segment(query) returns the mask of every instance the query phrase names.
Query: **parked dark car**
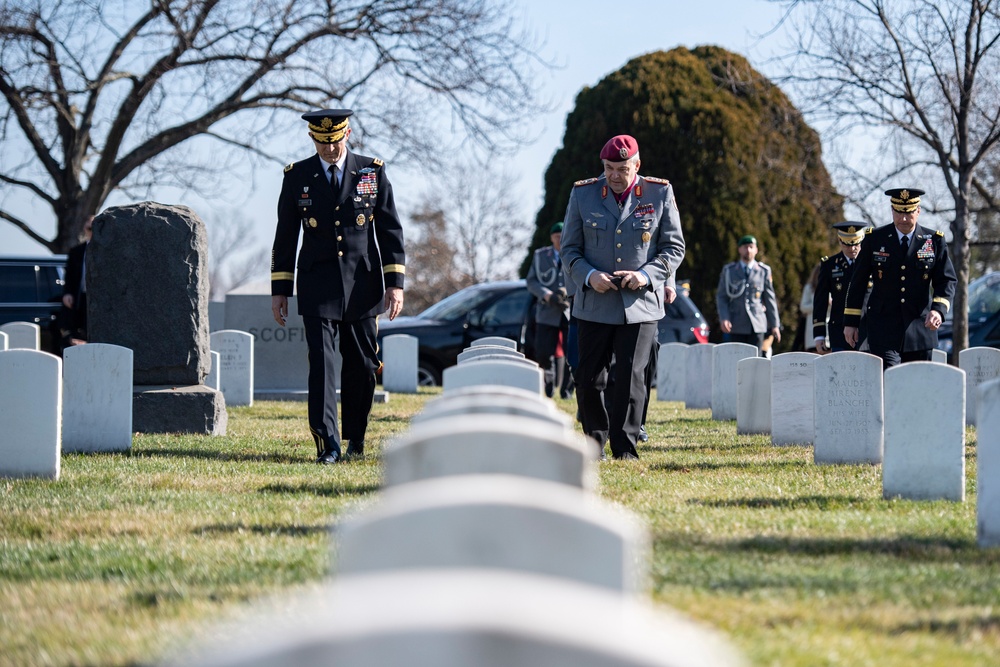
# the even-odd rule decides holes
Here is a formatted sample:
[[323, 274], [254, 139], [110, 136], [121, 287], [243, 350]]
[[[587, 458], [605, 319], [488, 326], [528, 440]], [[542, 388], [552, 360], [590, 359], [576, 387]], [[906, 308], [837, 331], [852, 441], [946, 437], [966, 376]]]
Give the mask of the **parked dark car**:
[[[969, 347], [983, 346], [1000, 348], [1000, 272], [991, 272], [971, 282], [968, 289], [968, 309]], [[938, 348], [944, 350], [951, 358], [953, 347], [953, 314], [949, 312], [938, 332]]]
[[66, 256], [56, 255], [47, 257], [0, 257], [0, 325], [12, 322], [27, 322], [37, 324], [41, 329], [41, 349], [56, 354], [60, 353], [60, 338], [56, 321], [61, 305], [66, 260]]
[[[532, 353], [531, 334], [533, 327], [533, 297], [527, 290], [524, 280], [481, 283], [465, 288], [447, 297], [415, 316], [398, 317], [392, 321], [380, 320], [378, 335], [379, 346], [386, 335], [408, 334], [418, 338], [418, 383], [423, 386], [441, 385], [443, 370], [457, 363], [457, 356], [475, 340], [489, 336], [500, 336], [516, 341], [520, 350], [530, 357]], [[680, 288], [676, 299], [659, 325], [659, 338], [662, 343], [677, 342], [692, 343], [707, 342], [708, 328], [706, 321], [689, 297], [686, 289]]]

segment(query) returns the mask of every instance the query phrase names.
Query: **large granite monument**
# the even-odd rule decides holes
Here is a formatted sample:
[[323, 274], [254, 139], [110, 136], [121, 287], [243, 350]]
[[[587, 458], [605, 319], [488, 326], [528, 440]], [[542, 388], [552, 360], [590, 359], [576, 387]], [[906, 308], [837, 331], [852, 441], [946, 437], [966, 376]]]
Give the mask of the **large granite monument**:
[[203, 385], [210, 368], [208, 305], [207, 236], [203, 221], [188, 207], [145, 202], [107, 209], [95, 219], [93, 239], [87, 253], [88, 313], [89, 341], [123, 346], [133, 351], [133, 429], [137, 432], [175, 432], [225, 435], [227, 417], [223, 395]]

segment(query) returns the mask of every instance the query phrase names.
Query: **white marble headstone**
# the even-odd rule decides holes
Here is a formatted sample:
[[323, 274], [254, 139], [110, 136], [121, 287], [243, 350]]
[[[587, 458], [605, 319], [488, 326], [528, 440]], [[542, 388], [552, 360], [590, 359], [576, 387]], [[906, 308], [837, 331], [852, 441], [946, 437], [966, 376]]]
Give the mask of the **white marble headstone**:
[[526, 358], [524, 354], [509, 347], [494, 345], [480, 345], [468, 347], [457, 355], [457, 362], [460, 363], [483, 357], [495, 358], [522, 359]]
[[8, 338], [7, 349], [12, 350], [17, 349], [40, 350], [40, 328], [37, 324], [26, 322], [10, 322], [0, 326], [0, 332], [6, 333]]
[[724, 343], [714, 346], [712, 356], [712, 402], [711, 407], [713, 420], [732, 420], [737, 418], [737, 366], [740, 360], [759, 356], [759, 351], [756, 346], [742, 343]]
[[411, 394], [417, 393], [419, 361], [419, 338], [406, 334], [395, 334], [387, 336], [382, 339], [383, 362], [382, 381], [383, 387], [386, 391]]
[[517, 343], [513, 340], [504, 337], [494, 336], [488, 336], [472, 341], [470, 346], [473, 347], [484, 345], [496, 345], [510, 348], [511, 349], [517, 350]]
[[771, 423], [772, 445], [812, 445], [815, 436], [814, 375], [813, 361], [820, 355], [804, 352], [790, 352], [773, 356], [771, 360]]
[[977, 469], [977, 539], [979, 546], [984, 548], [1000, 546], [1000, 380], [993, 380], [982, 383], [978, 388], [980, 410], [977, 431], [976, 461]]
[[0, 477], [40, 477], [58, 479], [60, 472], [62, 393], [62, 359], [48, 353], [33, 350], [15, 349], [0, 352]]
[[638, 519], [630, 513], [603, 502], [580, 488], [530, 478], [501, 475], [473, 475], [433, 479], [392, 487], [381, 493], [375, 504], [338, 526], [337, 569], [339, 576], [409, 569], [482, 568], [519, 571], [574, 580], [626, 593], [644, 591], [649, 548], [648, 539]]
[[[254, 336], [248, 332], [226, 329], [210, 333], [210, 349], [219, 354], [218, 363], [218, 391], [222, 392], [227, 406], [249, 406], [253, 404], [254, 384]], [[217, 360], [213, 357], [213, 362]]]
[[219, 353], [213, 350], [210, 350], [210, 367], [208, 375], [206, 377], [204, 385], [216, 391], [220, 391], [220, 357]]
[[656, 396], [658, 401], [685, 401], [686, 356], [689, 345], [684, 343], [668, 343], [660, 346], [658, 358]]
[[411, 429], [390, 443], [384, 452], [385, 487], [426, 479], [474, 474], [508, 474], [536, 478], [590, 489], [594, 483], [593, 459], [595, 455], [594, 443], [577, 432], [533, 418], [511, 415], [472, 414], [432, 420], [414, 424]]
[[9, 349], [9, 336], [4, 332], [0, 331], [0, 351], [5, 351]]
[[724, 636], [660, 605], [655, 608], [643, 598], [565, 579], [494, 570], [450, 570], [406, 571], [339, 577], [317, 590], [277, 599], [227, 627], [205, 634], [212, 638], [176, 657], [168, 664], [189, 667], [257, 667], [285, 665], [300, 667], [391, 667], [509, 667], [513, 665], [558, 667], [735, 667], [747, 664]]
[[456, 389], [474, 385], [505, 385], [536, 392], [541, 396], [544, 390], [544, 373], [537, 365], [528, 365], [522, 361], [489, 359], [487, 360], [473, 360], [445, 369], [443, 373], [443, 391], [447, 392]]
[[885, 397], [885, 440], [883, 464], [883, 497], [888, 498], [898, 497], [920, 500], [943, 499], [963, 502], [965, 495], [965, 373], [961, 369], [931, 362], [908, 362], [888, 369], [884, 375]]
[[966, 372], [966, 424], [970, 426], [976, 426], [978, 414], [978, 394], [977, 389], [980, 384], [1000, 377], [1000, 349], [989, 347], [972, 347], [959, 352], [959, 367]]
[[470, 395], [454, 396], [450, 393], [428, 402], [422, 410], [411, 418], [411, 425], [434, 419], [463, 415], [482, 414], [516, 415], [534, 418], [568, 428], [572, 428], [572, 420], [566, 413], [558, 409], [552, 401], [539, 401], [537, 395], [530, 402], [521, 398], [497, 393], [486, 393]]
[[711, 408], [712, 394], [712, 360], [715, 344], [711, 343], [688, 345], [685, 367], [685, 409], [700, 409]]
[[932, 349], [932, 362], [946, 364], [948, 364], [948, 354], [943, 350], [935, 348], [936, 349]]
[[771, 359], [755, 356], [740, 360], [737, 365], [737, 434], [769, 434], [771, 430]]
[[814, 446], [814, 462], [818, 464], [844, 464], [881, 463], [883, 455], [883, 374], [881, 358], [861, 352], [844, 351], [822, 356], [814, 360], [815, 384], [815, 409], [816, 431]]
[[62, 452], [125, 452], [131, 450], [132, 440], [133, 390], [133, 352], [127, 348], [110, 344], [91, 343], [67, 348], [64, 353], [63, 381], [64, 382]]

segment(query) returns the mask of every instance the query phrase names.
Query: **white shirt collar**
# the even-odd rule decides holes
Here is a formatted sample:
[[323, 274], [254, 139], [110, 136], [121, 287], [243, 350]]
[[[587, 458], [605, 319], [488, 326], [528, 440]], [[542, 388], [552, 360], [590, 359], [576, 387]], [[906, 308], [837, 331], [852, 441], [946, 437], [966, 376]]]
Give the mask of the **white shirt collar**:
[[344, 168], [346, 161], [347, 150], [342, 153], [342, 154], [340, 159], [335, 163], [330, 163], [326, 161], [321, 157], [317, 155], [323, 165], [324, 172], [327, 174], [328, 178], [333, 177], [329, 172], [329, 168], [332, 164], [336, 164], [342, 176], [344, 173]]

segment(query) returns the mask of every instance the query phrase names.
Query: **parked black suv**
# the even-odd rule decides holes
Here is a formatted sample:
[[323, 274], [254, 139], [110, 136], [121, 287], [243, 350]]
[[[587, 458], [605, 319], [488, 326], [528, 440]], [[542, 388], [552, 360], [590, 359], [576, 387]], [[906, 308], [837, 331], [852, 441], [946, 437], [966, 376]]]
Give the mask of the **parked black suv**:
[[56, 321], [62, 300], [66, 257], [61, 255], [42, 257], [0, 257], [0, 325], [12, 322], [27, 322], [37, 324], [41, 329], [41, 349], [56, 354], [60, 353], [60, 338]]
[[[516, 341], [520, 350], [530, 357], [532, 353], [533, 306], [534, 298], [527, 290], [524, 280], [481, 283], [462, 289], [431, 306], [415, 316], [397, 317], [394, 321], [380, 320], [377, 339], [380, 346], [385, 335], [408, 334], [418, 338], [418, 383], [423, 386], [441, 385], [443, 370], [457, 363], [457, 356], [475, 340], [489, 336], [500, 336]], [[659, 339], [661, 343], [677, 342], [690, 343], [707, 342], [709, 330], [706, 321], [689, 297], [685, 282], [681, 280], [676, 301], [667, 307], [667, 315], [659, 322]]]
[[[968, 292], [968, 325], [969, 347], [983, 346], [1000, 348], [1000, 272], [990, 272], [969, 283]], [[938, 332], [938, 348], [948, 353], [949, 357], [953, 357], [953, 314], [950, 310], [946, 315], [943, 323]]]

